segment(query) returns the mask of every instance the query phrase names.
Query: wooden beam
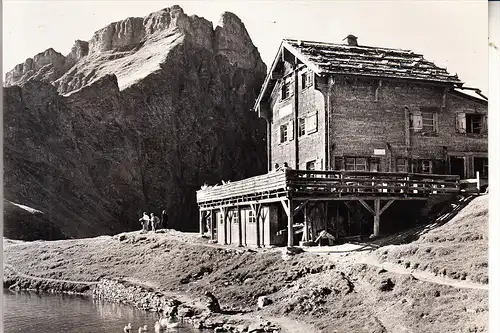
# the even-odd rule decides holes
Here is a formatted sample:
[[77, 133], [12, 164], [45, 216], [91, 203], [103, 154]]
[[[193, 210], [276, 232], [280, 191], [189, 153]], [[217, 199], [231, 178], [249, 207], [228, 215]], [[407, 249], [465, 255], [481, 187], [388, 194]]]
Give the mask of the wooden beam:
[[[376, 213], [376, 211], [369, 206], [365, 201], [361, 199], [361, 200], [358, 201], [373, 215], [377, 214]], [[378, 201], [379, 203], [381, 202], [379, 201]], [[378, 200], [377, 198], [376, 200]]]
[[204, 230], [203, 221], [204, 213], [205, 212], [201, 211], [199, 213], [199, 232], [202, 237], [204, 234]]
[[211, 240], [215, 240], [215, 235], [216, 219], [216, 215], [215, 210], [210, 210], [211, 218], [210, 225], [211, 223], [211, 228], [210, 232], [211, 234], [210, 236]]
[[308, 242], [309, 240], [309, 226], [307, 212], [307, 207], [305, 204], [303, 209], [304, 213], [304, 223], [303, 234], [303, 238], [302, 236], [303, 241]]
[[241, 212], [241, 208], [239, 205], [237, 208], [238, 226], [238, 246], [242, 246], [242, 225]]
[[262, 245], [260, 241], [260, 232], [261, 234], [260, 227], [260, 220], [261, 220], [260, 216], [261, 208], [261, 204], [259, 203], [260, 204], [256, 204], [256, 241], [257, 247], [260, 247]]
[[381, 214], [396, 200], [390, 200], [381, 208], [380, 213]]
[[291, 210], [293, 206], [293, 202], [292, 199], [289, 199], [288, 206], [288, 210], [287, 214], [288, 218], [288, 246], [291, 247], [294, 245], [294, 241], [293, 222], [293, 214]]
[[[294, 197], [294, 200], [300, 200], [321, 201], [342, 201], [365, 200], [374, 200], [377, 196], [345, 196], [341, 197], [337, 196], [320, 196], [314, 197], [300, 196]], [[428, 200], [429, 198], [428, 196], [424, 197], [410, 196], [403, 196], [396, 197], [398, 196], [379, 196], [380, 199], [387, 200], [405, 200], [403, 201], [412, 200]]]
[[285, 212], [287, 215], [287, 217], [290, 212], [289, 211], [289, 204], [286, 202], [289, 200], [281, 199], [280, 201], [283, 207]]
[[354, 208], [350, 206], [350, 202], [346, 201], [343, 201], [346, 206], [349, 210], [350, 211], [354, 213], [355, 212]]
[[310, 200], [305, 200], [307, 201], [301, 202], [299, 206], [294, 209], [294, 213], [293, 214], [295, 215], [301, 211], [299, 210], [301, 210], [306, 206], [309, 201]]
[[374, 204], [374, 233], [373, 231], [374, 236], [379, 236], [380, 218], [380, 199], [375, 199]]
[[223, 232], [224, 238], [224, 245], [227, 245], [227, 226], [226, 228], [227, 220], [227, 208], [224, 207], [220, 209], [222, 215], [222, 219], [223, 223], [222, 224], [222, 229], [224, 230], [219, 230], [219, 234], [221, 232]]

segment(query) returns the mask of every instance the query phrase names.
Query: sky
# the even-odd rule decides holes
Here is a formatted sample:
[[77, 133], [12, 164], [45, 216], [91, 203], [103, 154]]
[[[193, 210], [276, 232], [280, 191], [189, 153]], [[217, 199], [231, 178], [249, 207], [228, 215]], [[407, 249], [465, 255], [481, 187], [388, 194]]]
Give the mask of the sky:
[[8, 71], [26, 59], [51, 47], [62, 54], [67, 55], [76, 39], [89, 40], [95, 31], [109, 24], [132, 16], [141, 17], [158, 10], [177, 4], [183, 8], [186, 14], [201, 16], [217, 24], [222, 13], [227, 10], [238, 15], [245, 25], [264, 62], [270, 67], [282, 38], [287, 38], [338, 43], [346, 43], [341, 40], [349, 34], [357, 35], [359, 45], [407, 49], [423, 54], [426, 59], [434, 62], [441, 67], [446, 67], [451, 74], [457, 73], [466, 86], [478, 88], [488, 95], [488, 2], [481, 0], [439, 0], [387, 1], [367, 0], [363, 1], [331, 0], [314, 1], [286, 0], [181, 1], [87, 0], [3, 0], [3, 72]]

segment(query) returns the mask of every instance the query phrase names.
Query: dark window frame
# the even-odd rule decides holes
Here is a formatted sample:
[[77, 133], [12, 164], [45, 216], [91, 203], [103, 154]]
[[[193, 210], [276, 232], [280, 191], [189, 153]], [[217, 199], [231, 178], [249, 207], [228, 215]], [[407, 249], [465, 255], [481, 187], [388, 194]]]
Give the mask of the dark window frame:
[[300, 137], [304, 136], [306, 133], [306, 122], [305, 118], [300, 118], [298, 119], [299, 121], [298, 125], [299, 137]]
[[280, 125], [280, 143], [283, 143], [288, 141], [288, 124], [283, 124], [285, 125]]

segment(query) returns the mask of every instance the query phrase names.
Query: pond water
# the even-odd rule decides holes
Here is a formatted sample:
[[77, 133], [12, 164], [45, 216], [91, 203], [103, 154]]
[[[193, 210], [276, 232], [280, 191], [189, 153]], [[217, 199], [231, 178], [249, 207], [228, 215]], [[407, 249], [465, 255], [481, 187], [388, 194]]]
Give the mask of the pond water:
[[[4, 289], [3, 296], [3, 314], [4, 320], [3, 324], [5, 333], [15, 332], [32, 333], [30, 332], [43, 333], [123, 333], [124, 326], [130, 322], [133, 328], [132, 332], [136, 333], [139, 326], [148, 325], [148, 333], [154, 333], [154, 324], [157, 319], [157, 314], [136, 309], [123, 305], [94, 300], [90, 297], [80, 296], [29, 292], [25, 291], [17, 292]], [[182, 327], [168, 330], [168, 332], [188, 333], [201, 332], [192, 328], [191, 324], [187, 324]]]

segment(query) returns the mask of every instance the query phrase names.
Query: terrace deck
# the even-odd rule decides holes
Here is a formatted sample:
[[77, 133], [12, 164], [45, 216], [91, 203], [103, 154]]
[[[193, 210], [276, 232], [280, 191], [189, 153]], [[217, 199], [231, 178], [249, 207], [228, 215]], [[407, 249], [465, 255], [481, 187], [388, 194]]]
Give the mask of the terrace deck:
[[223, 207], [280, 201], [282, 199], [307, 200], [369, 200], [379, 198], [389, 200], [424, 200], [433, 195], [456, 193], [460, 192], [460, 183], [459, 176], [451, 175], [417, 174], [412, 173], [337, 171], [287, 170], [273, 172], [197, 191], [197, 200], [200, 210], [205, 210]]

